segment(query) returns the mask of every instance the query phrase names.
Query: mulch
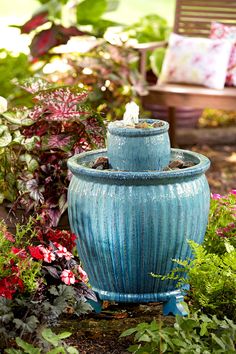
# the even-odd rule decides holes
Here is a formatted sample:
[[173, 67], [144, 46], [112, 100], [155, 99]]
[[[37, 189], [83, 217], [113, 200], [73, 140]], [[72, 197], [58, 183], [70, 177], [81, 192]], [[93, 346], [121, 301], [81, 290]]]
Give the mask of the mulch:
[[105, 302], [103, 311], [99, 314], [91, 313], [93, 314], [84, 315], [79, 319], [72, 316], [71, 318], [65, 318], [60, 324], [59, 330], [71, 331], [73, 335], [67, 339], [67, 343], [74, 346], [78, 349], [80, 354], [93, 354], [97, 353], [106, 354], [121, 354], [128, 353], [127, 348], [133, 344], [130, 337], [119, 338], [121, 333], [125, 330], [136, 326], [142, 322], [146, 322], [150, 323], [153, 319], [169, 324], [174, 322], [174, 316], [168, 316], [164, 317], [162, 314], [162, 303], [134, 304], [122, 304]]
[[200, 146], [195, 146], [189, 149], [201, 153], [208, 157], [211, 161], [211, 165], [209, 169], [206, 174], [209, 184], [212, 193], [218, 193], [223, 195], [227, 193], [232, 189], [236, 189], [236, 135], [235, 138], [235, 145], [228, 145], [206, 146], [208, 145]]

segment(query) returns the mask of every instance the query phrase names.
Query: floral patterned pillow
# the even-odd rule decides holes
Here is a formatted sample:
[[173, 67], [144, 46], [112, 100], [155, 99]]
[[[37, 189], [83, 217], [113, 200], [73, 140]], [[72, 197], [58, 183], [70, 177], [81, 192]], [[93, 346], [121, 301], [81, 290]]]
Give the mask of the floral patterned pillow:
[[217, 39], [226, 39], [231, 40], [234, 44], [232, 48], [227, 71], [226, 81], [226, 85], [231, 86], [236, 86], [236, 26], [228, 26], [220, 23], [214, 22], [211, 24], [210, 37], [210, 38]]
[[169, 45], [166, 53], [158, 83], [161, 84], [167, 82], [175, 82], [193, 84], [203, 85], [210, 88], [219, 89], [223, 89], [226, 77], [228, 63], [232, 48], [232, 41], [221, 39], [214, 39], [195, 37], [187, 37], [171, 33], [169, 40]]

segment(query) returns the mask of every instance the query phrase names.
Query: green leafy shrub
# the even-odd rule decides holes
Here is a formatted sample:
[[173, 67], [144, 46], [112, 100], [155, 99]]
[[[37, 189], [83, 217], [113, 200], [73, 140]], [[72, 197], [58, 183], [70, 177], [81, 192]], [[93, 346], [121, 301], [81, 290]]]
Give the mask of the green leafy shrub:
[[150, 324], [146, 323], [141, 323], [136, 326], [125, 331], [120, 335], [122, 337], [134, 335], [134, 342], [137, 343], [128, 348], [129, 352], [138, 354], [153, 353], [163, 353], [202, 354], [219, 353], [230, 354], [235, 353], [236, 347], [236, 324], [225, 317], [224, 320], [218, 320], [216, 316], [210, 317], [199, 313], [195, 313], [191, 316], [187, 317], [176, 316], [176, 321], [173, 327], [169, 326], [165, 326], [162, 322], [158, 322], [154, 319]]
[[134, 38], [140, 43], [153, 42], [162, 41], [167, 39], [170, 33], [170, 27], [168, 24], [167, 20], [160, 16], [156, 14], [151, 14], [140, 18], [138, 21], [130, 25], [124, 26], [121, 34], [126, 35], [128, 39]]
[[222, 255], [207, 252], [203, 246], [190, 241], [190, 245], [193, 251], [194, 258], [187, 260], [172, 260], [178, 265], [167, 276], [153, 275], [163, 279], [178, 279], [177, 287], [187, 286], [185, 284], [190, 284], [190, 290], [188, 294], [193, 308], [202, 310], [205, 314], [214, 314], [220, 318], [226, 316], [236, 322], [236, 249], [225, 240], [225, 244], [226, 252]]
[[[156, 14], [143, 16], [135, 23], [124, 27], [121, 33], [121, 37], [125, 38], [129, 41], [131, 38], [139, 43], [154, 42], [167, 41], [170, 33], [171, 29], [166, 19]], [[153, 73], [157, 76], [160, 74], [166, 50], [166, 48], [162, 47], [155, 49], [152, 53], [148, 53], [147, 68], [147, 72], [151, 69]]]
[[18, 87], [13, 84], [14, 80], [22, 80], [31, 77], [33, 73], [30, 65], [29, 60], [27, 55], [23, 53], [19, 53], [18, 55], [14, 55], [10, 52], [4, 49], [0, 49], [0, 96], [7, 97], [9, 104], [25, 104], [28, 100], [27, 95]]

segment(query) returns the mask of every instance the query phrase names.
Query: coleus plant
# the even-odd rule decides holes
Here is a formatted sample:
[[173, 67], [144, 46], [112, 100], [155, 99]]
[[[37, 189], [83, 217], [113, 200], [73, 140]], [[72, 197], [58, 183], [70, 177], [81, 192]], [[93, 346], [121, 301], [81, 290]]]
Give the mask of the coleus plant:
[[2, 113], [0, 124], [0, 202], [7, 200], [11, 202], [13, 210], [19, 206], [25, 209], [26, 214], [32, 211], [39, 213], [47, 225], [56, 227], [61, 216], [67, 207], [67, 190], [71, 176], [67, 168], [67, 159], [77, 153], [104, 146], [104, 135], [105, 131], [103, 122], [99, 115], [91, 112], [86, 102], [88, 94], [77, 87], [55, 87], [41, 79], [30, 79], [20, 84], [22, 88], [28, 91], [32, 96], [34, 104], [30, 107], [19, 107], [8, 110]]
[[[49, 50], [59, 45], [67, 43], [71, 36], [78, 36], [89, 35], [102, 36], [109, 26], [117, 25], [117, 23], [102, 18], [104, 13], [115, 10], [119, 4], [119, 0], [85, 0], [81, 1], [75, 0], [38, 0], [41, 5], [38, 10], [24, 25], [20, 26], [21, 33], [28, 34], [32, 32], [33, 36], [30, 48], [31, 53], [34, 58], [38, 58], [47, 54], [48, 54]], [[80, 29], [81, 26], [85, 26], [90, 24], [90, 32], [85, 31]]]

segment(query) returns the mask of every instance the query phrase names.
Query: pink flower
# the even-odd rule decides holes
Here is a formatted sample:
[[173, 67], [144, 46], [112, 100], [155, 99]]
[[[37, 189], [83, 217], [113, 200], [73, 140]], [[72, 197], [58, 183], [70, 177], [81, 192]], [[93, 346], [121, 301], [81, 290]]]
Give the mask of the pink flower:
[[55, 258], [55, 254], [48, 249], [45, 248], [41, 245], [38, 246], [38, 247], [43, 254], [43, 260], [48, 263], [50, 263], [55, 260], [56, 256]]
[[59, 249], [55, 251], [55, 252], [59, 258], [65, 257], [66, 260], [69, 260], [74, 257], [73, 256], [66, 248], [59, 244], [55, 242], [54, 241], [54, 245]]
[[216, 230], [216, 234], [221, 237], [231, 237], [232, 235], [232, 234], [236, 228], [236, 224], [233, 222], [229, 223], [226, 227], [219, 228]]
[[87, 273], [83, 270], [81, 266], [78, 266], [78, 270], [80, 275], [80, 277], [83, 283], [84, 281], [84, 283], [88, 282], [88, 278]]
[[5, 238], [9, 241], [13, 243], [15, 242], [14, 236], [9, 232], [8, 231], [4, 231], [3, 233]]
[[65, 270], [67, 269], [63, 270], [60, 276], [62, 281], [63, 282], [68, 285], [74, 284], [75, 282], [75, 278], [74, 273], [70, 270]]
[[211, 193], [211, 198], [215, 200], [217, 200], [223, 198], [223, 196], [219, 194], [217, 194]]
[[236, 189], [232, 189], [234, 190], [231, 190], [231, 194], [232, 194], [236, 195]]

